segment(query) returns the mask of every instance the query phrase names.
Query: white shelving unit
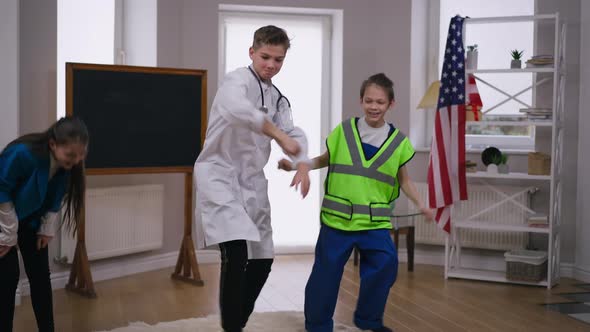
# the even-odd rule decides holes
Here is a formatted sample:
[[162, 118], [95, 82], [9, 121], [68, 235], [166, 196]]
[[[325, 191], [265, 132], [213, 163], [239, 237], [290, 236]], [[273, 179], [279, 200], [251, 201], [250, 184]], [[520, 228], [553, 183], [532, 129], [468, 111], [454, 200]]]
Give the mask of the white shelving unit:
[[[485, 185], [493, 191], [497, 192], [502, 201], [463, 219], [453, 218], [451, 233], [446, 239], [445, 252], [445, 278], [458, 278], [551, 287], [559, 282], [560, 226], [562, 184], [561, 179], [563, 143], [563, 129], [561, 123], [563, 119], [564, 101], [565, 71], [563, 67], [563, 60], [565, 56], [565, 27], [559, 23], [559, 13], [547, 15], [483, 18], [470, 18], [464, 20], [463, 37], [465, 41], [466, 27], [471, 24], [496, 24], [519, 22], [533, 22], [541, 20], [553, 20], [555, 25], [554, 62], [554, 67], [525, 68], [521, 69], [489, 69], [467, 70], [465, 75], [530, 73], [534, 75], [544, 73], [545, 77], [550, 72], [553, 86], [552, 105], [553, 116], [550, 120], [538, 121], [533, 120], [523, 121], [492, 121], [468, 122], [469, 125], [505, 125], [547, 127], [551, 129], [551, 158], [552, 162], [550, 175], [531, 175], [524, 173], [495, 174], [486, 172], [467, 173], [467, 178]], [[524, 282], [508, 280], [505, 271], [473, 269], [462, 266], [461, 261], [462, 252], [461, 239], [461, 230], [469, 229], [483, 231], [516, 232], [520, 233], [537, 234], [547, 238], [548, 263], [547, 268], [547, 277], [539, 282]], [[549, 198], [548, 227], [529, 227], [524, 219], [522, 225], [506, 224], [477, 219], [484, 213], [495, 208], [501, 208], [506, 201], [510, 201], [524, 210], [532, 213], [536, 212], [529, 207], [517, 202], [513, 198], [529, 190], [535, 190], [538, 184], [544, 185], [550, 189]], [[502, 192], [495, 187], [495, 183], [509, 183], [513, 181], [530, 183], [531, 187], [511, 196]]]
[[548, 127], [553, 127], [553, 122], [548, 120], [536, 120], [514, 121], [489, 121], [483, 120], [481, 121], [467, 121], [468, 126], [469, 125], [485, 126], [492, 125], [499, 125], [522, 126], [527, 126]]
[[537, 68], [531, 68], [509, 69], [481, 69], [469, 70], [471, 69], [465, 70], [466, 74], [474, 74], [479, 73], [484, 74], [482, 73], [488, 74], [511, 73], [551, 73], [556, 70], [552, 67], [539, 67]]
[[490, 179], [503, 179], [526, 180], [544, 180], [551, 181], [551, 175], [532, 175], [525, 173], [513, 172], [505, 174], [499, 173], [491, 173], [479, 171], [474, 173], [467, 173], [467, 178]]

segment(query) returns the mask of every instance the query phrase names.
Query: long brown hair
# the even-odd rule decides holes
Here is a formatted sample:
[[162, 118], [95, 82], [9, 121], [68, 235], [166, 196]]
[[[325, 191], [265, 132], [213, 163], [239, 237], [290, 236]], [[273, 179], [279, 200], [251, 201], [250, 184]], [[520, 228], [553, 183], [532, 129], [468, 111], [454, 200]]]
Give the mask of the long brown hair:
[[[79, 143], [87, 145], [89, 140], [89, 136], [87, 128], [81, 119], [74, 117], [63, 117], [55, 123], [44, 132], [27, 134], [20, 137], [9, 143], [3, 151], [10, 146], [21, 143], [27, 145], [35, 156], [49, 158], [50, 152], [49, 143], [52, 139], [57, 145], [73, 143]], [[78, 228], [78, 224], [81, 219], [82, 209], [84, 205], [85, 191], [85, 173], [84, 160], [71, 168], [70, 174], [62, 207], [65, 207], [63, 218], [63, 222], [68, 230], [75, 234]]]

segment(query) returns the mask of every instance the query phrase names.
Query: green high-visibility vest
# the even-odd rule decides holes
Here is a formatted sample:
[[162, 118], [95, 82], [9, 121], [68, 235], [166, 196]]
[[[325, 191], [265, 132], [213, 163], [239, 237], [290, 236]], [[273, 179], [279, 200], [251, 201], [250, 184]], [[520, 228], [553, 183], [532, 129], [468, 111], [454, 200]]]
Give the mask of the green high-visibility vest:
[[321, 221], [332, 228], [348, 231], [356, 231], [378, 229], [392, 229], [390, 219], [395, 199], [399, 196], [399, 184], [397, 180], [398, 169], [414, 156], [414, 150], [408, 139], [397, 129], [392, 133], [372, 158], [365, 159], [361, 141], [356, 124], [357, 119], [351, 118], [343, 122], [333, 130], [326, 140], [329, 154], [329, 166], [328, 175], [325, 182], [325, 194], [321, 209]]

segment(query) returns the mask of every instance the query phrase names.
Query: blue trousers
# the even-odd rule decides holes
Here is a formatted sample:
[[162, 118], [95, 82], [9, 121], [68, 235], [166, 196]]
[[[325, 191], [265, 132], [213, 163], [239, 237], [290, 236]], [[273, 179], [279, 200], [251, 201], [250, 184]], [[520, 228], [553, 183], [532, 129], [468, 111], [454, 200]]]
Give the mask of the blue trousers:
[[361, 329], [375, 329], [383, 326], [383, 315], [389, 291], [396, 279], [398, 266], [397, 253], [388, 229], [352, 232], [337, 230], [322, 224], [315, 250], [315, 259], [312, 271], [305, 289], [305, 327], [308, 332], [333, 332], [333, 317], [344, 267], [354, 247], [358, 247], [360, 254], [360, 287], [357, 305], [354, 315], [354, 324]]

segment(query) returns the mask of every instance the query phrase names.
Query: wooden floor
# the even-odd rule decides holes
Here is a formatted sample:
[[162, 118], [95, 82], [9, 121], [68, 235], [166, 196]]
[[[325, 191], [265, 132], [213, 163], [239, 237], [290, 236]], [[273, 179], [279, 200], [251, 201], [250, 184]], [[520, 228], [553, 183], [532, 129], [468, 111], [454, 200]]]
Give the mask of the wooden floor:
[[[400, 264], [398, 279], [391, 291], [385, 313], [385, 324], [395, 328], [396, 332], [416, 331], [590, 331], [590, 326], [560, 313], [545, 310], [541, 303], [568, 302], [557, 294], [576, 291], [574, 280], [563, 279], [560, 285], [552, 289], [453, 279], [444, 280], [442, 266], [417, 265], [414, 272], [407, 272], [405, 264]], [[133, 321], [143, 321], [152, 323], [218, 314], [217, 300], [219, 269], [219, 264], [206, 264], [199, 267], [206, 286], [200, 287], [169, 279], [172, 269], [154, 271], [96, 283], [98, 299], [87, 299], [60, 289], [54, 292], [56, 332], [79, 332], [101, 330], [124, 326]], [[303, 310], [303, 292], [313, 259], [310, 255], [297, 256], [280, 256], [276, 259], [271, 276], [256, 305], [256, 311]], [[335, 319], [350, 325], [359, 287], [358, 269], [349, 262], [342, 280]], [[25, 297], [15, 313], [15, 332], [26, 331], [37, 331], [29, 297]]]

